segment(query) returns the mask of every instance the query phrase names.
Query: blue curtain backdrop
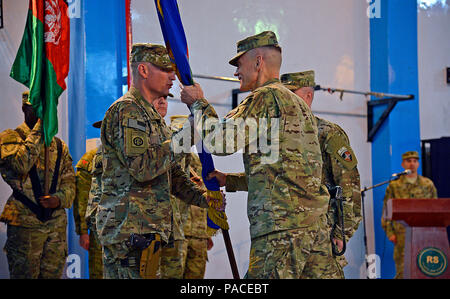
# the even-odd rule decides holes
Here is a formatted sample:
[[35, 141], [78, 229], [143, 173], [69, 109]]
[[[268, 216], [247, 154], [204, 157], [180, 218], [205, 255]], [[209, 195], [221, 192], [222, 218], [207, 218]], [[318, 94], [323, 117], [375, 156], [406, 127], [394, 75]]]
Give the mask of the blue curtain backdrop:
[[[71, 19], [71, 44], [70, 71], [68, 80], [69, 114], [69, 149], [75, 165], [86, 151], [86, 139], [99, 138], [101, 129], [93, 128], [92, 124], [97, 121], [102, 120], [107, 109], [116, 99], [120, 98], [127, 89], [127, 64], [125, 8], [125, 0], [111, 0], [109, 1], [80, 1], [80, 13]], [[72, 208], [69, 212], [68, 239], [69, 254], [79, 255], [81, 264], [80, 278], [89, 278], [88, 267], [88, 253], [79, 246], [79, 238], [76, 234]], [[73, 263], [69, 258], [68, 267]]]

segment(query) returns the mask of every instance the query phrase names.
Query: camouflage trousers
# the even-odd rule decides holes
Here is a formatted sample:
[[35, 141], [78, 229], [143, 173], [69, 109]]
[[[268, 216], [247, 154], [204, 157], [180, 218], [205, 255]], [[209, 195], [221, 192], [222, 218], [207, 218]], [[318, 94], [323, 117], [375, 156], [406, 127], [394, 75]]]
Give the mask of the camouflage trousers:
[[[108, 279], [130, 279], [155, 278], [160, 278], [160, 266], [161, 260], [160, 256], [161, 252], [161, 246], [166, 245], [160, 241], [160, 236], [156, 233], [151, 245], [145, 249], [131, 249], [125, 245], [125, 242], [111, 245], [103, 246], [103, 278]], [[141, 265], [141, 257], [145, 259]], [[141, 276], [141, 269], [143, 272], [143, 276]]]
[[120, 245], [113, 245], [109, 246], [103, 246], [103, 279], [141, 279], [140, 272], [140, 259], [142, 252], [141, 250], [133, 250], [128, 252], [127, 256], [123, 258], [119, 258], [123, 251], [123, 247]]
[[287, 278], [300, 279], [321, 279], [325, 278], [329, 279], [338, 277], [339, 270], [337, 264], [332, 256], [329, 231], [325, 217], [321, 217], [320, 220], [308, 227], [276, 232], [252, 239], [251, 245], [249, 267], [245, 278], [252, 279], [282, 279]]
[[169, 243], [162, 247], [161, 255], [160, 270], [160, 277], [164, 279], [183, 279], [184, 267], [182, 252], [184, 240], [177, 240], [175, 241], [169, 241]]
[[11, 279], [58, 279], [62, 277], [68, 251], [66, 239], [66, 230], [55, 231], [47, 227], [36, 229], [26, 228], [17, 226], [7, 225], [7, 240], [4, 249], [8, 260], [10, 276]]
[[186, 237], [186, 240], [175, 241], [170, 245], [162, 247], [161, 262], [161, 278], [171, 279], [203, 279], [205, 273], [207, 257], [207, 239], [203, 239], [192, 237]]
[[103, 256], [102, 247], [98, 239], [97, 235], [95, 231], [91, 230], [89, 236], [89, 279], [103, 279]]
[[186, 237], [186, 239], [183, 243], [182, 256], [183, 254], [183, 264], [185, 268], [183, 278], [188, 279], [203, 279], [205, 274], [207, 258], [207, 239], [201, 238], [190, 237]]
[[397, 232], [396, 235], [396, 244], [394, 245], [394, 249], [393, 256], [396, 268], [396, 274], [394, 278], [397, 279], [403, 279], [404, 269], [404, 260], [405, 238], [405, 231], [401, 231], [403, 232]]

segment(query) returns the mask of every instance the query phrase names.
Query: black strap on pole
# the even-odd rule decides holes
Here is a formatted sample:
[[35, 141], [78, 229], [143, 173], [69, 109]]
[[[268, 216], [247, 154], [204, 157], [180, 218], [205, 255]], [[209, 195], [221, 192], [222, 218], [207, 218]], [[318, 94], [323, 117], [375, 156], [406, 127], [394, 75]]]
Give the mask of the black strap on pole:
[[[37, 170], [36, 165], [33, 165], [28, 174], [30, 178], [32, 186], [33, 193], [36, 203], [26, 196], [23, 192], [13, 188], [13, 197], [19, 201], [32, 211], [41, 222], [45, 222], [51, 218], [52, 214], [55, 209], [45, 208], [40, 204], [39, 199], [43, 194], [42, 186], [41, 185]], [[49, 193], [52, 194], [56, 192], [57, 185], [60, 169], [60, 165], [62, 154], [62, 141], [55, 137], [57, 144], [57, 158], [53, 175], [52, 182]], [[21, 133], [19, 134], [23, 137]]]

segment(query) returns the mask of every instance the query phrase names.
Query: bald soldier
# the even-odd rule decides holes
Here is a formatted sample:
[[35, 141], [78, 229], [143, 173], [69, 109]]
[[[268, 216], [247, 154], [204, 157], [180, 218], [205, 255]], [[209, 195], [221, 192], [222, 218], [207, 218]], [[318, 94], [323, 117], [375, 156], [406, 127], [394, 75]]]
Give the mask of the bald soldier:
[[111, 105], [104, 117], [101, 129], [101, 139], [103, 147], [102, 158], [103, 169], [101, 185], [102, 190], [97, 207], [96, 224], [100, 242], [104, 251], [104, 269], [106, 278], [157, 278], [162, 242], [167, 243], [171, 233], [172, 208], [170, 202], [171, 193], [178, 196], [188, 203], [207, 208], [208, 204], [203, 193], [189, 178], [177, 163], [177, 155], [172, 152], [170, 146], [171, 131], [151, 103], [157, 98], [168, 95], [175, 76], [166, 48], [160, 45], [150, 44], [134, 44], [131, 53], [132, 85], [127, 93]]
[[323, 233], [326, 228], [326, 217], [329, 195], [325, 187], [321, 184], [322, 168], [322, 160], [314, 117], [306, 104], [280, 83], [279, 76], [282, 57], [276, 36], [272, 31], [266, 31], [237, 42], [237, 55], [230, 60], [230, 64], [237, 67], [235, 74], [240, 80], [240, 90], [252, 92], [220, 122], [214, 109], [205, 98], [200, 85], [184, 86], [181, 92], [181, 100], [188, 105], [194, 117], [195, 128], [210, 152], [216, 155], [230, 155], [242, 149], [244, 165], [248, 188], [248, 217], [250, 224], [251, 245], [249, 266], [246, 277], [251, 279], [256, 278], [326, 278], [323, 272], [315, 272], [313, 265], [315, 255], [331, 255], [331, 248], [328, 236]]
[[[86, 152], [81, 158], [76, 165], [76, 196], [73, 205], [73, 213], [75, 224], [75, 229], [78, 236], [79, 234], [79, 242], [80, 246], [89, 252], [89, 279], [99, 279], [103, 278], [102, 248], [98, 240], [93, 224], [90, 223], [91, 217], [86, 217], [86, 213], [88, 205], [92, 179], [92, 174], [95, 163], [94, 157], [100, 149], [99, 147]], [[93, 127], [100, 128], [101, 124], [101, 121], [93, 123]]]
[[[328, 214], [328, 223], [332, 233], [331, 237], [335, 247], [335, 254], [342, 254], [344, 242], [348, 242], [359, 225], [362, 218], [361, 211], [360, 176], [357, 167], [357, 159], [350, 145], [349, 138], [343, 129], [338, 125], [327, 120], [315, 116], [318, 128], [320, 146], [322, 153], [323, 166], [322, 173], [322, 183], [328, 186], [341, 186], [343, 195], [342, 212], [339, 205], [330, 203]], [[310, 107], [314, 99], [315, 77], [314, 71], [309, 71], [284, 74], [281, 77], [281, 81], [285, 86], [296, 94]], [[336, 263], [337, 269], [336, 278], [345, 278], [342, 268], [347, 264], [344, 256], [333, 256], [340, 263]], [[323, 260], [322, 264], [332, 265], [334, 261]], [[343, 231], [339, 220], [342, 216], [344, 220], [344, 231]]]
[[0, 217], [0, 221], [7, 223], [7, 239], [4, 249], [9, 263], [10, 279], [33, 279], [37, 278], [52, 279], [61, 278], [68, 252], [66, 238], [67, 218], [65, 209], [71, 208], [75, 193], [75, 175], [72, 165], [72, 160], [67, 145], [60, 139], [54, 136], [49, 147], [49, 167], [50, 177], [49, 196], [44, 196], [45, 149], [42, 122], [37, 118], [32, 106], [28, 99], [28, 91], [22, 95], [22, 108], [26, 121], [14, 130], [9, 129], [0, 133], [0, 171], [4, 180], [12, 188], [13, 192], [9, 198]]
[[[401, 166], [406, 170], [411, 170], [409, 174], [402, 176], [398, 179], [390, 182], [386, 190], [383, 206], [383, 214], [384, 216], [386, 211], [386, 206], [388, 199], [428, 198], [432, 199], [438, 197], [436, 188], [431, 180], [418, 174], [417, 170], [419, 166], [419, 155], [417, 151], [407, 151], [402, 156], [402, 162]], [[403, 279], [404, 263], [404, 258], [405, 236], [406, 228], [399, 222], [390, 220], [386, 220], [383, 215], [381, 223], [383, 229], [384, 229], [389, 240], [394, 243], [394, 260], [396, 267], [396, 274], [394, 278], [399, 279]]]

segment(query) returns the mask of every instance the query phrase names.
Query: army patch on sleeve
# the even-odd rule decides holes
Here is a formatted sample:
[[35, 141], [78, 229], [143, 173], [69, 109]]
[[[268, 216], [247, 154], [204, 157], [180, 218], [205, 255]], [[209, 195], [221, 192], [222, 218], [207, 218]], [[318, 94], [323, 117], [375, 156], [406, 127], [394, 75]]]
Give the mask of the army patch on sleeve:
[[126, 141], [125, 148], [126, 146], [125, 153], [128, 155], [138, 155], [142, 154], [147, 150], [148, 146], [148, 138], [145, 132], [141, 131], [131, 128], [126, 128], [125, 131], [125, 137]]
[[354, 168], [357, 164], [357, 160], [353, 153], [352, 149], [345, 146], [341, 146], [337, 151], [337, 158], [344, 166], [345, 167], [350, 170]]
[[351, 152], [344, 146], [338, 150], [338, 154], [345, 160], [343, 161], [351, 162], [353, 158]]

